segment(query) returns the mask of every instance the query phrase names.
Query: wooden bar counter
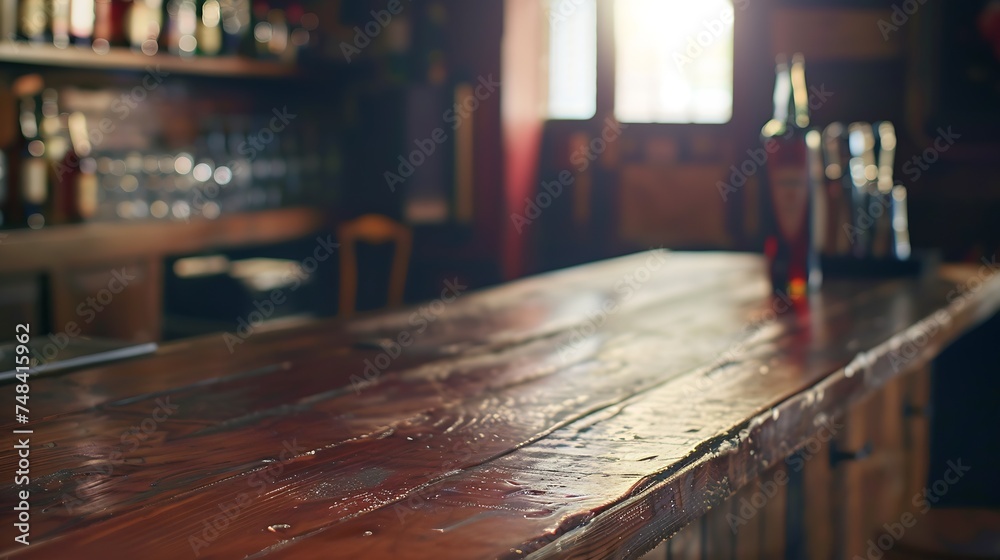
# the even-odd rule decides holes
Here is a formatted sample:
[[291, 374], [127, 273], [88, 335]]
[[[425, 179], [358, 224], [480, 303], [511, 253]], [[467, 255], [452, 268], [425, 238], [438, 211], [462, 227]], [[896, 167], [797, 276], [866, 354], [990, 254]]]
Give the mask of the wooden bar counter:
[[[812, 550], [839, 550], [844, 557], [865, 552], [838, 537], [856, 522], [850, 494], [835, 495], [839, 484], [877, 475], [876, 471], [843, 469], [810, 454], [813, 444], [842, 453], [858, 451], [861, 425], [848, 413], [885, 394], [901, 400], [917, 395], [915, 377], [944, 346], [1000, 310], [1000, 281], [987, 266], [944, 269], [927, 278], [828, 282], [822, 291], [799, 303], [771, 296], [760, 257], [734, 254], [680, 254], [657, 251], [570, 269], [479, 292], [448, 282], [440, 299], [414, 308], [272, 332], [235, 331], [165, 346], [150, 357], [31, 380], [29, 425], [14, 424], [14, 387], [2, 387], [11, 412], [2, 419], [7, 432], [28, 427], [30, 434], [30, 546], [15, 543], [10, 522], [1, 553], [15, 559], [90, 558], [350, 559], [639, 558], [670, 536], [671, 558], [777, 558], [796, 545], [810, 559]], [[8, 445], [0, 453], [5, 482], [0, 500], [9, 517], [20, 501], [13, 474], [18, 468], [17, 450]], [[769, 504], [741, 509], [740, 493], [760, 489]], [[798, 528], [794, 488], [805, 488], [808, 506]], [[788, 457], [797, 457], [806, 466], [798, 472]], [[923, 485], [916, 471], [906, 484]], [[905, 471], [915, 461], [894, 460]]]

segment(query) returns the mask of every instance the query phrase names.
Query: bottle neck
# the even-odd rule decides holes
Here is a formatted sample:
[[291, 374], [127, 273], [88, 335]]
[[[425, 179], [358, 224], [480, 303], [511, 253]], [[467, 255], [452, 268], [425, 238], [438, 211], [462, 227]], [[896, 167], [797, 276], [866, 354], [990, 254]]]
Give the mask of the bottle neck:
[[792, 103], [792, 87], [788, 65], [783, 61], [778, 63], [776, 70], [776, 77], [773, 96], [774, 110], [772, 120], [777, 123], [787, 124], [791, 122], [790, 120]]
[[792, 117], [794, 117], [788, 121], [798, 128], [806, 128], [810, 125], [810, 120], [804, 58], [801, 54], [796, 54], [793, 58], [790, 72]]

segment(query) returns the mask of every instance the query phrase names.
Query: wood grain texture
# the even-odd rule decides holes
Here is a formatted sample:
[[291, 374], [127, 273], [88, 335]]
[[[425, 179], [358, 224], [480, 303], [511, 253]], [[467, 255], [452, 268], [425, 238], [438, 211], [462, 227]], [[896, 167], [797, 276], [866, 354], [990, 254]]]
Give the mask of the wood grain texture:
[[18, 272], [50, 272], [70, 268], [93, 267], [139, 259], [150, 259], [225, 248], [289, 241], [313, 234], [324, 227], [323, 213], [307, 208], [286, 208], [275, 210], [227, 215], [216, 220], [194, 219], [187, 223], [154, 220], [118, 223], [90, 223], [56, 226], [39, 230], [11, 230], [0, 245], [0, 273], [7, 274]]
[[[1000, 282], [991, 278], [960, 298], [951, 294], [963, 278], [831, 283], [820, 293], [793, 306], [771, 298], [760, 258], [745, 255], [654, 252], [593, 264], [474, 293], [455, 287], [441, 300], [406, 310], [253, 335], [230, 354], [221, 334], [167, 346], [152, 357], [32, 381], [32, 545], [0, 545], [11, 558], [52, 558], [72, 549], [75, 558], [105, 558], [125, 553], [142, 558], [637, 558], [760, 478], [768, 481], [792, 451], [803, 446], [849, 406], [913, 367], [920, 367], [949, 341], [1000, 309]], [[737, 551], [758, 542], [785, 518], [767, 507], [736, 535]], [[717, 523], [698, 532], [697, 550], [719, 548]], [[13, 473], [17, 457], [8, 449], [0, 451], [0, 468]], [[0, 487], [0, 507], [13, 508], [16, 487]], [[919, 344], [901, 360], [900, 348]], [[0, 390], [12, 402], [12, 386]], [[746, 540], [751, 526], [761, 534]]]

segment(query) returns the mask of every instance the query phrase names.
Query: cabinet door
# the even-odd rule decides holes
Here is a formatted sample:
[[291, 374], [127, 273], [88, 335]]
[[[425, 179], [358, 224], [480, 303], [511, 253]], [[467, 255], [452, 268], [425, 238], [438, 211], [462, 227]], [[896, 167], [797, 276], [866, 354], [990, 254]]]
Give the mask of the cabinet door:
[[52, 331], [72, 336], [77, 331], [83, 336], [107, 338], [133, 342], [157, 341], [160, 337], [162, 306], [162, 264], [158, 261], [145, 261], [110, 264], [106, 266], [68, 269], [52, 273]]
[[842, 497], [837, 506], [836, 518], [841, 528], [836, 542], [844, 543], [837, 557], [847, 559], [865, 555], [871, 545], [870, 540], [876, 539], [885, 532], [885, 525], [897, 522], [904, 513], [912, 510], [910, 499], [923, 483], [927, 464], [928, 433], [926, 417], [908, 414], [907, 410], [918, 411], [925, 409], [928, 379], [926, 368], [891, 379], [873, 395], [852, 407], [848, 412], [843, 437], [838, 439], [834, 453], [848, 454], [868, 446], [871, 452], [867, 456], [839, 461], [834, 469], [836, 493]]
[[0, 276], [0, 327], [8, 330], [0, 333], [0, 342], [13, 341], [14, 337], [14, 326], [20, 324], [30, 324], [33, 332], [40, 332], [46, 328], [42, 305], [42, 283], [40, 277], [32, 275]]

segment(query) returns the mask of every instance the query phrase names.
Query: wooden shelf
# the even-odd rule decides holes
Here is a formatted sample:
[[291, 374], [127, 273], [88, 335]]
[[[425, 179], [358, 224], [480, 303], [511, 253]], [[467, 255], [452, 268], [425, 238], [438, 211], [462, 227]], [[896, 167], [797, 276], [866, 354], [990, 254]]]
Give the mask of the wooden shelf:
[[107, 263], [139, 258], [158, 258], [220, 248], [284, 242], [307, 236], [323, 229], [325, 216], [319, 211], [308, 208], [289, 208], [225, 216], [215, 220], [200, 218], [189, 222], [145, 221], [54, 226], [40, 230], [13, 230], [0, 233], [0, 273], [41, 272], [91, 263]]
[[52, 45], [9, 41], [0, 43], [0, 63], [7, 63], [42, 66], [58, 68], [143, 72], [150, 66], [164, 71], [180, 74], [238, 78], [272, 78], [296, 76], [299, 69], [294, 65], [235, 56], [217, 57], [182, 57], [166, 54], [148, 56], [123, 47], [112, 48], [107, 54], [99, 54], [88, 48], [73, 46], [58, 48]]

